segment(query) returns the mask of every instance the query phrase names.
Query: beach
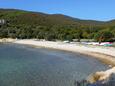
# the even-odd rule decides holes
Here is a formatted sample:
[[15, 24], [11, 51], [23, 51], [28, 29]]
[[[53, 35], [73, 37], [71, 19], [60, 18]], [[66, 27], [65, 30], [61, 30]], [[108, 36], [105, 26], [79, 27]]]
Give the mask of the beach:
[[[98, 61], [104, 63], [104, 65], [108, 66], [111, 68], [105, 71], [100, 71], [96, 72], [92, 75], [92, 73], [88, 76], [92, 76], [88, 79], [88, 82], [93, 83], [94, 83], [99, 80], [105, 80], [111, 77], [115, 77], [111, 74], [115, 74], [115, 48], [113, 47], [100, 46], [96, 45], [88, 45], [77, 42], [72, 42], [68, 43], [61, 41], [53, 42], [55, 41], [48, 41], [32, 39], [20, 39], [22, 40], [16, 39], [1, 39], [1, 42], [5, 43], [8, 44], [6, 43], [10, 43], [14, 46], [15, 44], [24, 45], [22, 46], [27, 45], [28, 45], [35, 48], [47, 48], [47, 49], [49, 48], [54, 49], [55, 52], [55, 49], [60, 50], [64, 51], [62, 52], [69, 51], [65, 53], [67, 53], [71, 52], [78, 53], [82, 55], [86, 58], [87, 56], [89, 59], [92, 58], [90, 59], [94, 58], [98, 60], [100, 60]], [[99, 76], [98, 80], [95, 80], [95, 76]], [[85, 61], [85, 62], [89, 63], [86, 61]], [[101, 69], [103, 70], [103, 68]]]
[[[102, 81], [102, 80], [106, 82], [107, 84], [106, 80], [110, 79], [110, 78], [115, 76], [111, 74], [115, 74], [115, 66], [114, 68], [115, 64], [115, 48], [111, 47], [97, 46], [89, 45], [85, 45], [77, 43], [67, 43], [59, 42], [43, 41], [27, 40], [18, 40], [13, 43], [15, 43], [19, 44], [32, 45], [38, 47], [42, 47], [56, 49], [69, 51], [79, 53], [84, 55], [88, 55], [90, 57], [95, 58], [100, 61], [108, 65], [110, 66], [108, 67], [112, 67], [111, 68], [105, 71], [99, 71], [95, 73], [92, 76], [92, 74], [88, 76], [91, 76], [88, 81], [88, 82], [93, 83], [95, 83], [97, 81]], [[95, 76], [99, 78], [96, 81]]]
[[6, 43], [0, 45], [0, 64], [1, 62], [0, 69], [1, 69], [0, 74], [0, 80], [4, 82], [0, 84], [2, 86], [39, 86], [74, 86], [75, 81], [86, 79], [87, 76], [98, 71], [103, 71], [107, 69], [108, 69], [108, 65], [106, 65], [96, 59], [92, 58], [89, 57], [91, 56], [86, 56], [78, 53], [70, 52], [66, 51], [40, 47], [36, 48], [36, 46], [25, 45], [23, 44]]
[[108, 64], [109, 65], [115, 66], [115, 48], [111, 47], [96, 46], [85, 45], [74, 43], [67, 43], [59, 42], [45, 41], [39, 41], [30, 39], [26, 40], [28, 39], [24, 40], [17, 40], [12, 43], [21, 44], [30, 45], [38, 47], [50, 48], [55, 49], [64, 50], [78, 53], [91, 56], [103, 62], [104, 63]]

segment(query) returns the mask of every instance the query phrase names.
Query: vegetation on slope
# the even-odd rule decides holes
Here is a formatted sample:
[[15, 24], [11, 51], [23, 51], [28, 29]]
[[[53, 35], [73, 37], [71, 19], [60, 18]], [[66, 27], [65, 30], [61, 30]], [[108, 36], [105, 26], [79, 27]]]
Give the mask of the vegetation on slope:
[[18, 38], [23, 39], [34, 38], [50, 40], [56, 40], [54, 39], [63, 40], [67, 40], [78, 39], [80, 40], [81, 38], [90, 39], [94, 39], [94, 38], [98, 41], [109, 41], [115, 38], [115, 24], [114, 20], [112, 21], [104, 22], [100, 21], [88, 20], [82, 20], [75, 18], [74, 18], [60, 14], [48, 14], [36, 12], [25, 11], [21, 10], [11, 9], [0, 9], [0, 19], [3, 19], [7, 22], [4, 24], [0, 24], [0, 38], [4, 38], [8, 37], [13, 38]]

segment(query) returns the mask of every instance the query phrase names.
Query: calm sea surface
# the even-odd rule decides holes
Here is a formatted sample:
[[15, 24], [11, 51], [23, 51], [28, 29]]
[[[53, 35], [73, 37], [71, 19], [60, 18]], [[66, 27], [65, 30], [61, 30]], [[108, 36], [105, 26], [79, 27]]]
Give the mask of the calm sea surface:
[[0, 47], [0, 86], [74, 86], [74, 81], [76, 80], [80, 80], [85, 78], [91, 73], [93, 73], [100, 70], [104, 70], [107, 69], [107, 66], [96, 60], [97, 59], [90, 58], [86, 56], [75, 53], [57, 50], [40, 48], [33, 48], [28, 46], [13, 44], [1, 44]]

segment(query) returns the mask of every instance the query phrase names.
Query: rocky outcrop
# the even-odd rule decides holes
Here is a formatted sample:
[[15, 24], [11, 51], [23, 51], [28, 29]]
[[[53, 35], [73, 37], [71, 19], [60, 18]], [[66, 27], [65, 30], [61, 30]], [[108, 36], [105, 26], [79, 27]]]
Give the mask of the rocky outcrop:
[[76, 81], [75, 84], [74, 82], [75, 86], [115, 86], [115, 67], [114, 67], [106, 71], [95, 72], [97, 73], [91, 74], [86, 80]]
[[[114, 84], [115, 84], [115, 67], [112, 68], [106, 71], [100, 71], [100, 72], [96, 72], [96, 73], [90, 75], [87, 80], [89, 83], [96, 83], [96, 82], [101, 82], [101, 83], [110, 83], [111, 81], [114, 82]], [[115, 86], [115, 85], [114, 86]]]

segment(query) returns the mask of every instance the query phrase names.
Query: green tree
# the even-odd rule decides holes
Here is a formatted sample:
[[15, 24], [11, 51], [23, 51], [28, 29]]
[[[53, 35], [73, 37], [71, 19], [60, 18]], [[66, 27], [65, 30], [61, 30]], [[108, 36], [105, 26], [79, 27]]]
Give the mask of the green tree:
[[101, 43], [102, 42], [108, 41], [112, 40], [113, 36], [113, 34], [108, 30], [102, 30], [98, 32], [95, 34], [95, 40], [96, 40]]

